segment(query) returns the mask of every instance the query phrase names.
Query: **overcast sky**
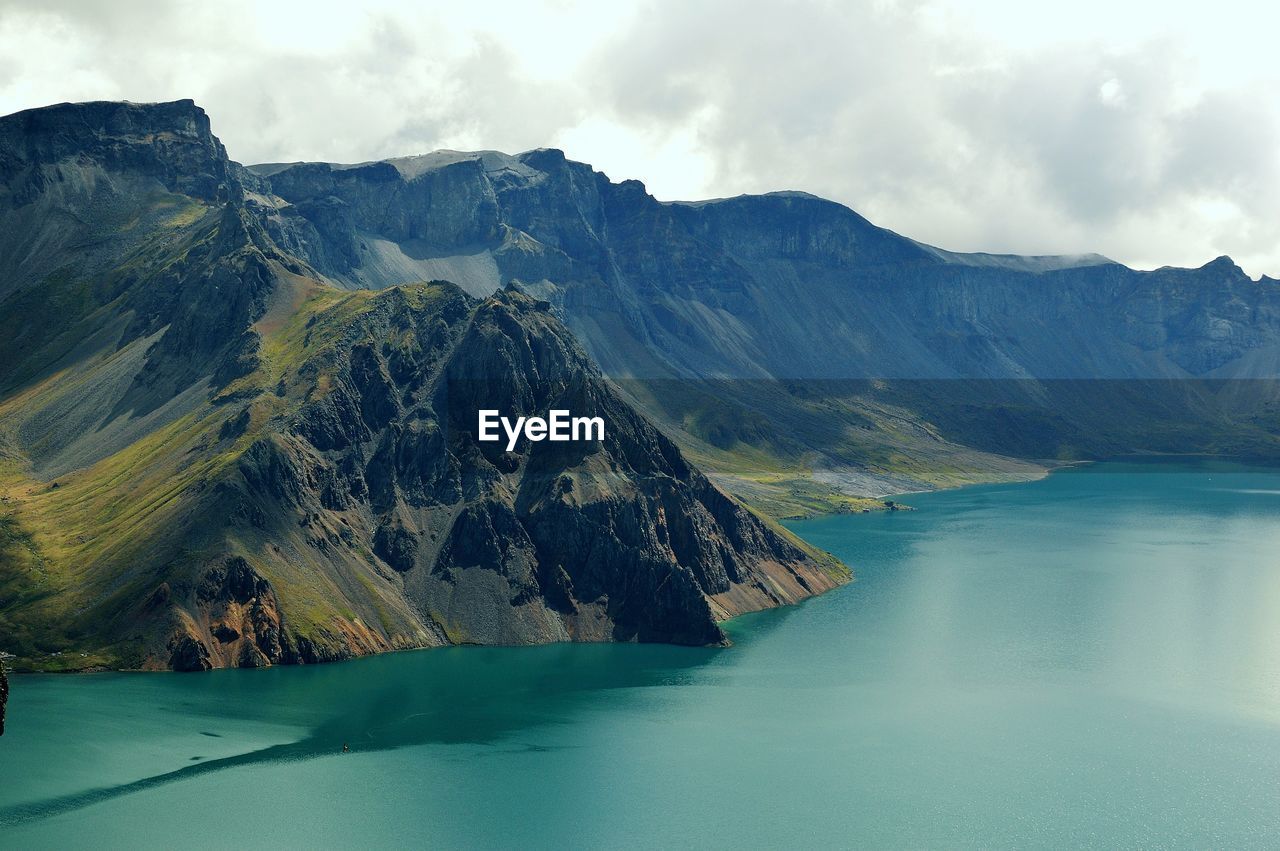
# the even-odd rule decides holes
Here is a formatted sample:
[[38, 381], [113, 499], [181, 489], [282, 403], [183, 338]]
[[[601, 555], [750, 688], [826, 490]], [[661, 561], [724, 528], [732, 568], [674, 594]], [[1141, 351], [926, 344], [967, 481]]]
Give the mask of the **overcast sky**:
[[555, 145], [617, 179], [638, 178], [660, 199], [686, 199], [798, 188], [843, 202], [884, 226], [948, 249], [1032, 253], [1100, 252], [1137, 267], [1196, 265], [1228, 253], [1252, 275], [1280, 276], [1280, 15], [1265, 3], [1089, 0], [1049, 4], [1023, 0], [836, 3], [669, 2], [352, 2], [22, 3], [0, 0], [0, 114], [65, 100], [193, 98], [205, 108], [232, 157], [245, 163], [305, 159], [357, 161], [442, 148], [519, 150]]

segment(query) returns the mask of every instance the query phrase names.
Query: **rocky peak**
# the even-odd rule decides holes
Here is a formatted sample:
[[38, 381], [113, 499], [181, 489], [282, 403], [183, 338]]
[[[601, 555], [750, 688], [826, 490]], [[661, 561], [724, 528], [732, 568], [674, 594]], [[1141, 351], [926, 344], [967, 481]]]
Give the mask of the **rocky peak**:
[[555, 168], [562, 166], [568, 162], [567, 156], [563, 150], [555, 148], [537, 148], [518, 155], [521, 162], [543, 171], [549, 171]]
[[1221, 255], [1199, 268], [1204, 271], [1210, 271], [1235, 277], [1245, 278], [1247, 275], [1243, 270], [1232, 258], [1227, 255]]
[[190, 99], [163, 103], [139, 104], [124, 102], [67, 103], [24, 111], [0, 118], [0, 182], [6, 185], [16, 207], [28, 200], [47, 183], [66, 179], [58, 165], [69, 160], [94, 162], [109, 171], [136, 170], [159, 179], [169, 190], [212, 202], [225, 196], [229, 165], [225, 149], [211, 131], [208, 115]]
[[668, 207], [691, 231], [739, 258], [778, 258], [822, 263], [835, 268], [864, 267], [896, 262], [905, 263], [931, 259], [923, 249], [910, 240], [875, 225], [848, 207], [797, 190], [758, 195], [745, 195], [702, 202], [673, 204]]

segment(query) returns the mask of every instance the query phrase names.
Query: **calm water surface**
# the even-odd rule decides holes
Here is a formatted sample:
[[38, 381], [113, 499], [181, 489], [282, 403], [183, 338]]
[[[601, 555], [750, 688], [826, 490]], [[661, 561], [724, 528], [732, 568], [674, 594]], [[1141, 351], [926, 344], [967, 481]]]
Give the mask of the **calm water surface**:
[[114, 674], [14, 679], [8, 732], [0, 741], [0, 847], [318, 847], [385, 845], [558, 847], [1136, 845], [1223, 847], [1275, 845], [1280, 834], [1280, 474], [1232, 467], [1110, 464], [1056, 474], [1045, 481], [910, 497], [917, 512], [797, 522], [795, 531], [853, 564], [858, 582], [802, 606], [743, 618], [729, 625], [737, 646], [722, 650], [643, 646], [562, 646], [509, 649], [461, 648], [389, 655], [340, 665], [188, 675]]

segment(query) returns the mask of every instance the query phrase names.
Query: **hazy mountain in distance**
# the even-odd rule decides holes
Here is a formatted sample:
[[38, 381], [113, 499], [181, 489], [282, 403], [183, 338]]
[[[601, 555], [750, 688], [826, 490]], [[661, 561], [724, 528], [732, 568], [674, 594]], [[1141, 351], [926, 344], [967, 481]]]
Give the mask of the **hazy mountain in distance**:
[[[1273, 377], [1277, 370], [1275, 335], [1280, 324], [1280, 288], [1274, 280], [1251, 281], [1225, 256], [1196, 269], [1131, 270], [1100, 256], [1026, 257], [946, 252], [880, 229], [845, 207], [804, 193], [785, 192], [690, 203], [659, 203], [636, 180], [617, 183], [552, 149], [516, 155], [444, 152], [352, 166], [309, 164], [257, 166], [250, 170], [269, 177], [272, 232], [333, 279], [355, 287], [397, 281], [401, 269], [453, 272], [469, 291], [481, 296], [516, 278], [562, 307], [611, 375], [644, 377], [899, 378], [1102, 378]], [[622, 333], [652, 350], [646, 363], [604, 333]]]
[[902, 490], [963, 480], [1033, 476], [1036, 469], [1016, 458], [1045, 462], [1135, 452], [1275, 453], [1276, 385], [1280, 367], [1280, 282], [1267, 278], [1254, 282], [1225, 256], [1196, 269], [1133, 270], [1098, 255], [1035, 257], [955, 253], [927, 246], [876, 226], [846, 207], [804, 193], [785, 192], [688, 203], [658, 203], [638, 181], [616, 182], [554, 149], [519, 154], [443, 152], [349, 166], [314, 163], [256, 166], [264, 225], [276, 240], [342, 286], [379, 286], [429, 272], [452, 278], [478, 296], [512, 282], [550, 302], [602, 367], [730, 485], [781, 512], [804, 502], [761, 491], [752, 470], [762, 465], [793, 484], [816, 479], [851, 492]]

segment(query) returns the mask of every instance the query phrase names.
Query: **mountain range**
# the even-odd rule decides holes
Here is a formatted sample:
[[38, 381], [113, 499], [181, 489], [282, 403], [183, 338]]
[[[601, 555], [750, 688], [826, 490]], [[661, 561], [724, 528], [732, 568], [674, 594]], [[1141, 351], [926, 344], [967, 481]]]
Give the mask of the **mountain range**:
[[1280, 281], [1251, 280], [1226, 256], [1195, 269], [1133, 270], [1098, 255], [1024, 257], [943, 251], [880, 228], [844, 206], [796, 191], [687, 203], [660, 203], [636, 180], [617, 182], [555, 149], [519, 154], [446, 152], [353, 165], [302, 163], [252, 166], [263, 182], [252, 196], [274, 240], [340, 286], [375, 288], [413, 278], [445, 277], [478, 296], [513, 283], [550, 304], [609, 377], [674, 436], [719, 482], [779, 516], [840, 507], [854, 494], [884, 494], [980, 480], [1018, 479], [1039, 475], [1045, 464], [1139, 452], [1269, 454], [1275, 452], [1276, 376], [1280, 374]]
[[[720, 619], [818, 594], [849, 579], [848, 568], [789, 534], [773, 517], [875, 505], [884, 494], [975, 481], [1032, 478], [1057, 463], [1136, 452], [1277, 453], [1280, 281], [1250, 279], [1226, 257], [1196, 269], [1132, 270], [1099, 256], [1023, 257], [945, 252], [875, 226], [846, 207], [798, 192], [670, 204], [546, 148], [521, 154], [443, 152], [354, 165], [302, 163], [241, 166], [229, 158], [199, 106], [183, 102], [62, 104], [0, 118], [0, 646], [24, 669], [200, 668], [322, 661], [410, 646], [616, 640], [724, 643]], [[556, 406], [604, 418], [607, 438], [595, 445], [522, 442], [513, 452], [475, 440], [476, 409], [538, 415]]]

